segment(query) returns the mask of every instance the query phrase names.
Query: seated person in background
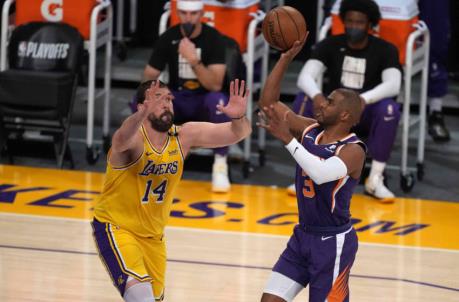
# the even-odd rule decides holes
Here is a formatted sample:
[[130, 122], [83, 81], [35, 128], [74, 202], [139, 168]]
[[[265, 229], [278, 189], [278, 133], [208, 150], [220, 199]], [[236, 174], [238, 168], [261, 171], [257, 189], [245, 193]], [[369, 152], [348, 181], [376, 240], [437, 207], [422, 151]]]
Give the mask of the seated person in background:
[[446, 65], [447, 64], [450, 29], [449, 6], [450, 8], [449, 0], [440, 0], [436, 1], [426, 0], [419, 0], [420, 17], [426, 24], [430, 31], [431, 43], [429, 61], [429, 79], [428, 88], [429, 106], [428, 131], [435, 142], [446, 142], [450, 140], [450, 134], [445, 124], [442, 111], [443, 99], [448, 91], [448, 73]]
[[[381, 17], [378, 5], [372, 0], [343, 0], [340, 9], [340, 17], [345, 26], [345, 34], [328, 37], [314, 46], [311, 57], [306, 63], [299, 76], [297, 84], [303, 92], [298, 95], [293, 104], [294, 111], [307, 117], [313, 117], [318, 105], [325, 100], [325, 95], [338, 88], [347, 88], [359, 92], [366, 104], [360, 122], [354, 130], [367, 137], [367, 143], [372, 161], [370, 174], [365, 183], [365, 192], [378, 199], [389, 201], [393, 199], [395, 195], [383, 184], [383, 172], [390, 155], [395, 138], [400, 117], [399, 107], [394, 98], [399, 92], [401, 84], [401, 75], [398, 52], [395, 46], [374, 36], [369, 34], [373, 27], [377, 26]], [[329, 81], [322, 92], [316, 82], [324, 73]]]
[[[218, 104], [225, 105], [228, 101], [227, 94], [221, 93], [226, 70], [224, 40], [217, 30], [200, 22], [204, 12], [202, 0], [178, 0], [177, 7], [180, 23], [170, 28], [159, 37], [155, 45], [150, 59], [144, 70], [144, 80], [157, 80], [167, 64], [169, 73], [169, 86], [175, 98], [173, 104], [177, 125], [189, 121], [206, 121], [214, 123], [228, 122], [229, 118], [217, 109]], [[214, 149], [215, 156], [212, 175], [212, 192], [227, 192], [231, 189], [228, 174], [227, 157], [228, 147]]]

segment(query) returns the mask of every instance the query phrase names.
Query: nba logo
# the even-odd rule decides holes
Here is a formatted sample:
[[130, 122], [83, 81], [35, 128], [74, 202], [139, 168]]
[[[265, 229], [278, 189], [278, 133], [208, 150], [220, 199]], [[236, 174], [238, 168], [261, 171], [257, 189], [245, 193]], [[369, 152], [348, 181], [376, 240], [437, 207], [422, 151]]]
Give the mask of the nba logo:
[[392, 105], [390, 103], [387, 108], [387, 111], [388, 115], [392, 115], [394, 110]]
[[27, 46], [27, 42], [26, 41], [22, 41], [19, 43], [18, 50], [18, 57], [25, 57], [26, 55]]

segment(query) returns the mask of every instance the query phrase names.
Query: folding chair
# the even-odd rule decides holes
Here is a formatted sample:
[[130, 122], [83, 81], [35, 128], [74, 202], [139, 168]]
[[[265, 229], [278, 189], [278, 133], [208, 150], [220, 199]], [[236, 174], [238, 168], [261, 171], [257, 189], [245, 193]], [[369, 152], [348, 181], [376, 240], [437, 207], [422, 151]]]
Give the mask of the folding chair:
[[[116, 0], [116, 32], [113, 40], [115, 43], [115, 52], [117, 57], [123, 62], [127, 57], [127, 48], [126, 41], [130, 39], [124, 35], [124, 24], [125, 0]], [[137, 14], [138, 0], [129, 0], [129, 33], [135, 32], [137, 28]]]
[[32, 22], [16, 27], [12, 33], [8, 49], [9, 69], [0, 72], [0, 121], [3, 139], [9, 158], [13, 158], [12, 150], [8, 147], [10, 134], [14, 132], [19, 133], [19, 137], [24, 138], [23, 133], [30, 130], [51, 136], [55, 146], [55, 154], [58, 167], [63, 168], [64, 156], [68, 155], [72, 169], [74, 165], [68, 145], [69, 130], [77, 85], [78, 72], [83, 54], [83, 38], [74, 27], [64, 24], [37, 22]]
[[[113, 12], [111, 0], [55, 0], [51, 1], [33, 0], [5, 0], [2, 9], [0, 51], [0, 72], [7, 68], [6, 63], [8, 39], [12, 29], [16, 26], [35, 21], [53, 22], [69, 24], [77, 28], [84, 39], [84, 48], [88, 51], [89, 55], [87, 82], [87, 106], [86, 139], [76, 139], [76, 141], [82, 141], [86, 143], [86, 159], [89, 164], [94, 164], [99, 160], [100, 150], [94, 143], [95, 101], [100, 97], [104, 97], [102, 133], [102, 143], [104, 151], [108, 151], [111, 142], [110, 131], [110, 100], [111, 78], [112, 36], [112, 26]], [[104, 80], [103, 89], [96, 91], [96, 63], [100, 57], [96, 52], [105, 45], [103, 76]]]

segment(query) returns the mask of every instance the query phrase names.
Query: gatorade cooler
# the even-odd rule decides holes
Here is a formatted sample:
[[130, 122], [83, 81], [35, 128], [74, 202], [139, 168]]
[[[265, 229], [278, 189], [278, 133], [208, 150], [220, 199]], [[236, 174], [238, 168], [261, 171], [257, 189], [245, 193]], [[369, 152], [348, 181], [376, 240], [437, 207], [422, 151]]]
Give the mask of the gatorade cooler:
[[[416, 0], [406, 0], [402, 1], [398, 0], [374, 0], [379, 6], [382, 17], [376, 30], [375, 35], [393, 44], [398, 48], [399, 52], [400, 61], [402, 65], [405, 63], [406, 45], [409, 36], [415, 29], [413, 25], [418, 22], [418, 16], [419, 12]], [[339, 16], [339, 8], [342, 0], [337, 0], [332, 9], [332, 34], [334, 35], [344, 33], [344, 26]]]
[[[259, 6], [259, 0], [231, 0], [224, 3], [214, 0], [204, 0], [204, 16], [202, 21], [216, 28], [219, 32], [232, 38], [237, 41], [242, 52], [245, 52], [247, 48], [247, 32], [249, 24], [252, 19], [249, 14], [258, 10]], [[171, 25], [177, 25], [180, 21], [177, 12], [177, 0], [171, 0]]]
[[16, 25], [19, 25], [33, 21], [50, 22], [63, 22], [77, 28], [86, 41], [88, 40], [90, 35], [90, 19], [92, 10], [101, 0], [16, 0]]

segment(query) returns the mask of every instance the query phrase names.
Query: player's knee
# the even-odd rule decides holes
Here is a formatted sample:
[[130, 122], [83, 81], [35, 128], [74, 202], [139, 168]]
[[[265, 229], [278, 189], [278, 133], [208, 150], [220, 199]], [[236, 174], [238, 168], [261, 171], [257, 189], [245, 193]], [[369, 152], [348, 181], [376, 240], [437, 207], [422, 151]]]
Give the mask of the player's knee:
[[395, 101], [388, 99], [375, 103], [376, 107], [376, 111], [374, 115], [375, 120], [384, 120], [384, 122], [389, 123], [398, 124], [399, 121], [401, 116], [399, 106]]
[[126, 289], [123, 297], [124, 301], [129, 302], [154, 302], [155, 300], [151, 283], [147, 282], [141, 282], [135, 279], [133, 279], [128, 281], [126, 285]]
[[287, 301], [283, 299], [274, 295], [266, 293], [263, 293], [261, 300], [261, 302], [284, 302]]

